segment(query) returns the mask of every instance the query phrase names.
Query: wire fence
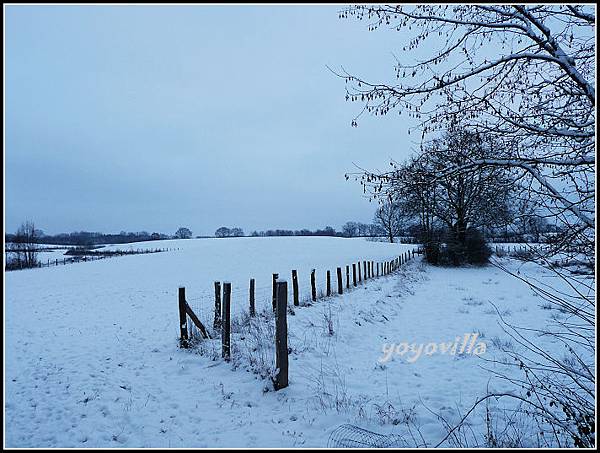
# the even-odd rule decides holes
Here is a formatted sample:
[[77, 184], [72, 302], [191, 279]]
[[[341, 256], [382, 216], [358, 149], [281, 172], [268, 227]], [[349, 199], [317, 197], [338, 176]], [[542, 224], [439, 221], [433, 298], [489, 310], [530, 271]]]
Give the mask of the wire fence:
[[[72, 252], [76, 249], [70, 249], [65, 255], [70, 252], [72, 255], [59, 258], [48, 258], [45, 260], [38, 259], [36, 263], [28, 264], [25, 261], [17, 259], [7, 259], [5, 267], [6, 271], [20, 270], [36, 268], [42, 268], [63, 265], [85, 262], [97, 261], [103, 259], [119, 257], [131, 255], [148, 254], [164, 252], [169, 251], [174, 249], [131, 249], [125, 250], [95, 251], [83, 250], [79, 252]], [[23, 253], [28, 251], [9, 249], [5, 251], [5, 255]]]

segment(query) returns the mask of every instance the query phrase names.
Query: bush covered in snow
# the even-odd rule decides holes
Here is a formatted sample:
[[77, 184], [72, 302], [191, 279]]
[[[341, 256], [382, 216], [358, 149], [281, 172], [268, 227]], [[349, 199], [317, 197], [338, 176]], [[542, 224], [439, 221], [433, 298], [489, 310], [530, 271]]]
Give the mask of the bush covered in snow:
[[465, 231], [465, 237], [460, 239], [452, 234], [448, 234], [445, 242], [437, 241], [431, 241], [425, 244], [425, 258], [430, 264], [437, 265], [459, 266], [467, 264], [474, 265], [482, 265], [487, 264], [492, 253], [491, 248], [487, 245], [481, 232], [476, 229], [472, 228]]

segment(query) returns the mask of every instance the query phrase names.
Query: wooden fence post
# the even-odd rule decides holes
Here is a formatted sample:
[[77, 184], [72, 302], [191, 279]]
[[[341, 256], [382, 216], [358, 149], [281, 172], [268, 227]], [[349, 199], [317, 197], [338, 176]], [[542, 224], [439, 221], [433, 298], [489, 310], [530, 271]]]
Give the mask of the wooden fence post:
[[350, 287], [350, 276], [349, 265], [346, 265], [346, 289], [349, 289]]
[[317, 296], [316, 289], [316, 282], [315, 269], [312, 269], [311, 272], [311, 289], [312, 301], [316, 301]]
[[328, 269], [326, 272], [326, 293], [327, 297], [331, 296], [331, 279], [330, 272]]
[[276, 329], [275, 333], [276, 341], [276, 374], [274, 380], [274, 386], [275, 390], [279, 390], [288, 386], [288, 353], [287, 330], [287, 281], [277, 281], [277, 288], [276, 313]]
[[188, 334], [187, 325], [186, 308], [185, 291], [185, 287], [179, 287], [178, 292], [179, 321], [180, 327], [180, 345], [183, 349], [188, 347]]
[[342, 271], [341, 267], [338, 267], [337, 270], [338, 291], [338, 294], [343, 294], [343, 286], [342, 275]]
[[358, 270], [358, 282], [360, 283], [362, 281], [361, 270], [361, 265], [360, 260], [357, 264]]
[[368, 276], [367, 275], [367, 263], [364, 259], [363, 261], [363, 279], [366, 280], [367, 280]]
[[297, 272], [296, 270], [292, 270], [292, 276], [293, 296], [293, 302], [294, 306], [299, 306], [299, 294], [298, 287]]
[[255, 280], [253, 277], [251, 280], [250, 278], [249, 299], [249, 305], [250, 317], [254, 317], [256, 313], [255, 306]]
[[357, 280], [356, 267], [356, 263], [352, 263], [353, 275], [353, 286], [356, 287], [357, 285]]
[[378, 261], [376, 264], [376, 275], [378, 278], [380, 274], [379, 263]]
[[272, 278], [272, 300], [273, 312], [277, 311], [276, 310], [276, 296], [277, 298], [276, 289], [276, 283], [279, 276], [277, 273], [273, 273]]
[[214, 317], [213, 328], [218, 330], [221, 326], [221, 283], [217, 281], [214, 282], [215, 294]]
[[231, 356], [230, 329], [230, 317], [231, 287], [231, 283], [227, 282], [223, 282], [223, 294], [222, 317], [222, 358], [229, 362]]

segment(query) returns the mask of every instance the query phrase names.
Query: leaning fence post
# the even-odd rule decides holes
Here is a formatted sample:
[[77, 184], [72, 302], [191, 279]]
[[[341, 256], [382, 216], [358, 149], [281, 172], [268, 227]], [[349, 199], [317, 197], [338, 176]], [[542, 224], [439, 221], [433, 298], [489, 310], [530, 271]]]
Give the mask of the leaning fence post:
[[357, 280], [356, 267], [356, 263], [352, 263], [353, 275], [353, 286], [356, 287], [357, 285]]
[[276, 296], [277, 298], [276, 291], [276, 283], [279, 276], [277, 273], [273, 273], [272, 278], [272, 300], [273, 312], [275, 312], [276, 308]]
[[223, 295], [222, 318], [222, 358], [229, 362], [231, 356], [230, 339], [230, 312], [231, 290], [231, 283], [227, 282], [223, 282]]
[[294, 306], [299, 306], [299, 294], [298, 287], [297, 272], [296, 270], [292, 270], [292, 276], [293, 296], [293, 302]]
[[178, 292], [179, 321], [180, 327], [180, 345], [183, 349], [188, 347], [188, 334], [187, 325], [186, 308], [185, 291], [185, 287], [179, 287]]
[[276, 343], [276, 372], [274, 380], [274, 386], [275, 390], [279, 390], [288, 386], [288, 353], [287, 330], [287, 281], [277, 281], [277, 287], [276, 310], [276, 329], [275, 333]]
[[338, 291], [338, 294], [343, 294], [343, 286], [342, 275], [342, 271], [341, 267], [338, 267], [337, 270]]
[[331, 279], [330, 272], [328, 269], [326, 272], [326, 293], [327, 297], [331, 296]]
[[311, 272], [311, 289], [312, 301], [316, 301], [317, 294], [316, 293], [316, 282], [315, 269], [312, 269]]
[[253, 279], [250, 279], [249, 298], [249, 305], [250, 317], [254, 317], [256, 313], [255, 308], [255, 279], [251, 278]]
[[215, 294], [214, 317], [213, 328], [218, 330], [221, 326], [221, 283], [217, 281], [214, 282]]

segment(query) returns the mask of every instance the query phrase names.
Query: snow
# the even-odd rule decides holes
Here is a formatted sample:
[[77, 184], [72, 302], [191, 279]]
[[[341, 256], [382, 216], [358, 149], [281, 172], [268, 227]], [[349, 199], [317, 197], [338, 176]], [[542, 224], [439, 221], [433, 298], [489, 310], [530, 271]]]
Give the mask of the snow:
[[[452, 419], [458, 416], [457, 407], [465, 408], [488, 390], [510, 390], [505, 381], [491, 378], [488, 359], [501, 357], [500, 343], [507, 341], [492, 302], [506, 318], [531, 327], [542, 327], [555, 312], [544, 308], [528, 286], [495, 267], [452, 269], [425, 267], [417, 257], [392, 275], [367, 281], [349, 292], [294, 309], [288, 320], [290, 354], [289, 387], [277, 392], [243, 360], [221, 361], [219, 339], [203, 342], [200, 353], [178, 349], [177, 287], [184, 285], [189, 303], [204, 322], [210, 323], [214, 280], [233, 282], [232, 313], [239, 318], [246, 309], [249, 278], [257, 279], [257, 311], [269, 309], [272, 272], [286, 279], [292, 268], [298, 270], [302, 299], [308, 294], [309, 272], [315, 267], [321, 289], [326, 270], [361, 260], [389, 260], [414, 246], [364, 241], [357, 238], [272, 238], [201, 239], [133, 244], [132, 248], [179, 248], [167, 252], [5, 273], [5, 446], [9, 447], [325, 447], [330, 432], [344, 422], [381, 432], [398, 432], [397, 419], [412, 411], [428, 441], [434, 443], [446, 433], [427, 407]], [[445, 342], [475, 331], [488, 346], [484, 356], [435, 354], [412, 361], [394, 355], [387, 363], [380, 363], [385, 344]], [[533, 263], [523, 264], [505, 257], [503, 265], [546, 281], [553, 277]], [[233, 355], [242, 354], [239, 337], [233, 336]], [[542, 337], [537, 341], [551, 350], [559, 347]], [[473, 420], [473, 428], [483, 430], [483, 419]]]

